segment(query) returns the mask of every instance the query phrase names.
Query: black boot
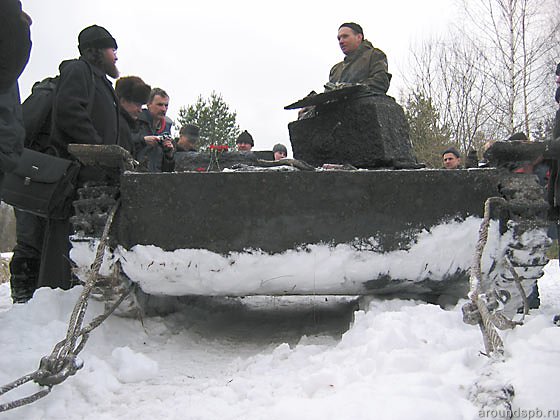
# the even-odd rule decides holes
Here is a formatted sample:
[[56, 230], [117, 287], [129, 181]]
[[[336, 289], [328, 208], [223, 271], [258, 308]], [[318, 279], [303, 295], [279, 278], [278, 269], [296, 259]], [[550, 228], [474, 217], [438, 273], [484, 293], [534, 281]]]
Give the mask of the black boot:
[[37, 286], [40, 263], [39, 259], [21, 258], [13, 258], [10, 263], [10, 269], [11, 275], [10, 279], [11, 291], [11, 295], [13, 303], [24, 303], [31, 299]]

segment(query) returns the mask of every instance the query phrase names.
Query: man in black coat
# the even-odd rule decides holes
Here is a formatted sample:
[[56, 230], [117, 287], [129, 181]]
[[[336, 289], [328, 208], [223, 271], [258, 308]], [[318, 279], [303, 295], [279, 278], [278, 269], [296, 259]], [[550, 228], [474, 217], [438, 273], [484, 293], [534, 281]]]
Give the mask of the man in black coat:
[[61, 156], [68, 156], [67, 147], [69, 143], [96, 144], [117, 144], [119, 132], [119, 113], [118, 100], [111, 83], [106, 77], [118, 78], [119, 73], [116, 67], [117, 56], [116, 54], [117, 44], [115, 40], [105, 28], [94, 25], [81, 31], [79, 35], [79, 50], [81, 55], [78, 60], [67, 60], [60, 64], [60, 78], [53, 106], [54, 122], [51, 139]]
[[[78, 37], [80, 59], [64, 61], [60, 66], [60, 77], [53, 105], [53, 124], [51, 140], [60, 155], [64, 157], [69, 156], [67, 149], [69, 143], [118, 145], [119, 129], [119, 105], [115, 92], [107, 76], [116, 79], [120, 75], [116, 66], [117, 57], [116, 53], [117, 45], [116, 41], [106, 29], [100, 26], [92, 25], [82, 30]], [[71, 228], [69, 220], [54, 220], [49, 218], [43, 244], [38, 286], [58, 287], [68, 289], [74, 285], [71, 273], [69, 254], [71, 246], [69, 239]], [[80, 171], [78, 182], [80, 186], [89, 181], [104, 181], [103, 173], [86, 168]]]
[[19, 91], [17, 80], [23, 71], [29, 59], [31, 48], [30, 31], [31, 19], [22, 9], [20, 1], [14, 0], [0, 0], [1, 9], [0, 20], [0, 187], [3, 179], [3, 173], [11, 171], [15, 168], [18, 158], [22, 151], [25, 134], [22, 117]]
[[[67, 148], [69, 143], [96, 144], [118, 144], [119, 130], [119, 110], [118, 101], [111, 83], [106, 76], [117, 78], [116, 57], [117, 43], [107, 30], [95, 24], [81, 31], [78, 38], [80, 59], [64, 61], [60, 66], [60, 76], [53, 104], [53, 123], [51, 131], [51, 143], [55, 153], [62, 157], [70, 157]], [[19, 276], [28, 286], [28, 293], [20, 301], [30, 300], [35, 288], [45, 286], [67, 289], [73, 286], [69, 255], [71, 245], [69, 239], [71, 231], [69, 220], [42, 219], [24, 212], [18, 212], [16, 231], [17, 241], [12, 260], [12, 278]], [[82, 184], [90, 180], [101, 180], [103, 174], [83, 168], [80, 173], [78, 182]]]
[[[30, 29], [31, 19], [22, 9], [20, 1], [12, 0], [0, 0], [2, 11], [0, 15], [0, 188], [2, 183], [4, 173], [11, 171], [16, 167], [18, 158], [22, 151], [25, 136], [18, 84], [17, 80], [23, 71], [29, 59], [31, 48]], [[25, 260], [12, 259], [10, 266], [11, 272], [21, 273], [16, 276], [12, 275], [10, 280], [13, 302], [22, 302], [27, 300], [29, 295], [35, 289], [36, 275], [31, 286], [27, 286], [25, 272], [30, 269], [37, 272], [39, 263], [29, 268]]]

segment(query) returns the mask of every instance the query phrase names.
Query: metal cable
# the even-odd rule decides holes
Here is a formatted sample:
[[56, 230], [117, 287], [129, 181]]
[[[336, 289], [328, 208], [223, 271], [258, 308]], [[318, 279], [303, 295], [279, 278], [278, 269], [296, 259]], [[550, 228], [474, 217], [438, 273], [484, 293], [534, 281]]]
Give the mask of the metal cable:
[[501, 354], [503, 353], [503, 342], [497, 332], [491, 315], [485, 300], [485, 296], [482, 289], [482, 255], [488, 240], [488, 232], [490, 224], [490, 215], [492, 206], [505, 204], [505, 199], [498, 197], [490, 197], [485, 201], [483, 221], [479, 229], [479, 236], [475, 250], [473, 262], [471, 269], [469, 297], [476, 307], [480, 315], [479, 326], [483, 335], [486, 353], [491, 356], [494, 352]]
[[109, 213], [96, 253], [94, 261], [88, 273], [88, 278], [71, 315], [67, 332], [65, 339], [57, 343], [49, 356], [43, 357], [37, 370], [1, 387], [0, 396], [20, 386], [32, 381], [45, 388], [29, 396], [0, 405], [0, 413], [29, 404], [49, 394], [53, 386], [61, 383], [76, 372], [83, 366], [83, 362], [77, 357], [78, 353], [83, 350], [91, 332], [101, 324], [122, 302], [130, 292], [130, 288], [126, 289], [117, 301], [102, 314], [93, 319], [87, 326], [82, 326], [88, 304], [88, 300], [94, 287], [99, 279], [102, 262], [108, 239], [110, 228], [119, 205], [119, 199]]

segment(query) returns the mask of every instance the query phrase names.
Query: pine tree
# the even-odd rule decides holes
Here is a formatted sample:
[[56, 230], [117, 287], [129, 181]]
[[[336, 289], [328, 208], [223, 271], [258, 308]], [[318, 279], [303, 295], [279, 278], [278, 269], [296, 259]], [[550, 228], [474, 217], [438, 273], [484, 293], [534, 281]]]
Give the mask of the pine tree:
[[425, 163], [428, 167], [437, 168], [441, 167], [441, 153], [446, 147], [450, 145], [450, 136], [448, 130], [441, 126], [439, 122], [439, 115], [430, 98], [425, 98], [423, 94], [419, 92], [415, 92], [410, 95], [406, 101], [405, 112], [410, 128], [410, 136], [414, 152], [419, 162]]
[[200, 138], [198, 144], [199, 150], [205, 150], [211, 145], [226, 145], [233, 149], [235, 146], [236, 137], [240, 134], [240, 129], [236, 121], [236, 112], [230, 110], [220, 94], [213, 91], [209, 98], [204, 98], [200, 94], [195, 104], [180, 108], [179, 115], [177, 119], [179, 128], [186, 124], [192, 124], [197, 125], [200, 129]]

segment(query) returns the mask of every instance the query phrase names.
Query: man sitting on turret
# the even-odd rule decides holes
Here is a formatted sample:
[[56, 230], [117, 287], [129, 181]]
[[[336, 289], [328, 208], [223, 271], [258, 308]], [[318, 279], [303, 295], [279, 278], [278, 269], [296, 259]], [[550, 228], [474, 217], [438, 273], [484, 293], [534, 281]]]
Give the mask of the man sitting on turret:
[[355, 23], [351, 22], [349, 23], [344, 23], [339, 27], [337, 36], [341, 50], [345, 55], [344, 60], [332, 67], [329, 77], [329, 82], [325, 86], [326, 90], [330, 90], [345, 84], [352, 84], [359, 83], [367, 85], [373, 93], [378, 93], [385, 94], [389, 87], [392, 75], [388, 71], [388, 65], [387, 58], [384, 52], [374, 47], [369, 40], [364, 39], [362, 27]]
[[[337, 36], [340, 48], [345, 55], [344, 60], [334, 65], [330, 70], [329, 81], [324, 87], [326, 92], [347, 86], [358, 84], [366, 85], [372, 93], [384, 94], [388, 91], [392, 75], [388, 71], [388, 61], [384, 52], [374, 47], [369, 40], [364, 39], [363, 28], [358, 24], [350, 22], [340, 25]], [[314, 106], [305, 106], [298, 111], [298, 119], [304, 119], [314, 116]], [[313, 91], [307, 96], [315, 96], [317, 92]]]

